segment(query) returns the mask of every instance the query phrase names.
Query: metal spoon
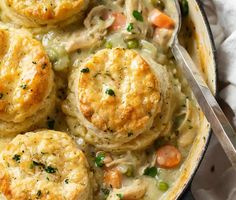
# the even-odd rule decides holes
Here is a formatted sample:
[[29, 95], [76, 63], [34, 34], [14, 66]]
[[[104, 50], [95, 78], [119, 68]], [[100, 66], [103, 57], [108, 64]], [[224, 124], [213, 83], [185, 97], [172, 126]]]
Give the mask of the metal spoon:
[[178, 34], [180, 30], [181, 26], [181, 17], [182, 19], [181, 12], [179, 2], [178, 0], [174, 0], [175, 6], [172, 7], [176, 9], [177, 20], [176, 23], [176, 28], [173, 34], [172, 41], [171, 39], [170, 46], [172, 51], [175, 58], [183, 72], [188, 82], [199, 105], [204, 113], [212, 128], [214, 133], [218, 139], [218, 140], [232, 164], [233, 167], [236, 168], [236, 135], [234, 130], [227, 119], [219, 105], [205, 82], [196, 66], [188, 53], [184, 47], [179, 44], [178, 38]]

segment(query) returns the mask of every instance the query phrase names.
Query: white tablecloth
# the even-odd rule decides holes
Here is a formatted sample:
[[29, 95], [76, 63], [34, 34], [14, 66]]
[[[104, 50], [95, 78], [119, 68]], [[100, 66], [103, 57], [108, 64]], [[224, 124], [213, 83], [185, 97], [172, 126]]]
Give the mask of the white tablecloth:
[[[222, 81], [227, 82], [230, 84], [220, 92], [220, 96], [231, 106], [232, 110], [236, 113], [236, 0], [202, 0], [204, 4], [213, 33], [217, 50], [219, 79]], [[236, 200], [236, 170], [231, 167], [227, 158], [215, 137], [213, 136], [203, 161], [193, 181], [192, 190], [194, 197], [198, 200]], [[234, 118], [234, 124], [236, 127], [236, 118]]]

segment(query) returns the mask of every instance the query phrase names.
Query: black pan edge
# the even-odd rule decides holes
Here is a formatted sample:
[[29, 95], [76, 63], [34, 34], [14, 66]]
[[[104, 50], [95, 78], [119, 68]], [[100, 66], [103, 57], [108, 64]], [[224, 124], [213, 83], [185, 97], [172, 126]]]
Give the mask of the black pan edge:
[[[215, 96], [217, 97], [219, 93], [218, 90], [218, 79], [217, 58], [217, 54], [214, 40], [212, 32], [210, 26], [207, 16], [203, 7], [203, 2], [202, 4], [201, 0], [194, 0], [197, 4], [200, 10], [200, 12], [203, 18], [205, 25], [206, 26], [209, 39], [210, 39], [211, 49], [213, 53], [213, 57], [215, 72], [215, 88], [216, 86]], [[204, 150], [202, 152], [201, 158], [196, 166], [194, 171], [189, 178], [189, 179], [186, 184], [182, 190], [182, 192], [177, 198], [177, 200], [192, 200], [190, 198], [191, 195], [186, 195], [187, 193], [191, 193], [191, 184], [194, 177], [197, 171], [198, 170], [203, 159], [209, 144], [212, 134], [212, 130], [210, 130], [209, 135], [206, 142]], [[187, 199], [186, 198], [187, 196]]]

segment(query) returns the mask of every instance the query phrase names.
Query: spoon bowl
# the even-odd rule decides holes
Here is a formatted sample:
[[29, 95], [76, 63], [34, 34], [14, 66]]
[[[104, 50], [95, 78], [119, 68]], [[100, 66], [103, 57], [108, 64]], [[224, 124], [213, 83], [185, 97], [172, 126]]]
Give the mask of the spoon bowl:
[[180, 5], [178, 0], [174, 0], [172, 1], [166, 0], [171, 6], [173, 13], [174, 17], [175, 15], [176, 23], [175, 28], [171, 39], [169, 45], [176, 60], [184, 75], [188, 82], [197, 101], [209, 123], [210, 123], [214, 133], [225, 152], [231, 163], [234, 168], [236, 168], [236, 136], [235, 132], [210, 90], [202, 76], [199, 70], [196, 66], [188, 53], [184, 47], [180, 45], [178, 39], [178, 35], [181, 28], [182, 17], [181, 12]]

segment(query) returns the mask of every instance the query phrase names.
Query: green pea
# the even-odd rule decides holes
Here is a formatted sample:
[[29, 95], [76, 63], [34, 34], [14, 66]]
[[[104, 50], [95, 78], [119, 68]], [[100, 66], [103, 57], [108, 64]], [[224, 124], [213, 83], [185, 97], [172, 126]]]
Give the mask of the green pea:
[[165, 9], [165, 5], [163, 1], [161, 0], [152, 0], [152, 2], [153, 6], [160, 9], [160, 10], [164, 10]]
[[168, 183], [161, 181], [158, 183], [158, 188], [159, 190], [164, 192], [168, 190], [169, 188], [169, 187]]
[[127, 41], [127, 48], [130, 49], [135, 49], [139, 48], [140, 44], [139, 46], [139, 40], [135, 39], [134, 39]]
[[105, 48], [110, 49], [112, 49], [113, 45], [110, 41], [109, 41], [105, 43]]

